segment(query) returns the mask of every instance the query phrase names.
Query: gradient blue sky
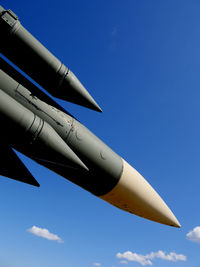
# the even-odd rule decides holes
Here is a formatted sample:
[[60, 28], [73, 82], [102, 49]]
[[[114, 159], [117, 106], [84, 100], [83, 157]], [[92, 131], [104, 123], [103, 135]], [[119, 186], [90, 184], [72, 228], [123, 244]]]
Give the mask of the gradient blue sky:
[[[151, 184], [155, 188], [172, 210], [182, 225], [181, 230], [151, 222], [117, 209], [25, 157], [21, 157], [42, 187], [36, 188], [1, 177], [0, 182], [0, 208], [1, 212], [0, 229], [0, 267], [85, 267], [100, 266], [104, 267], [142, 266], [139, 262], [125, 260], [124, 264], [116, 255], [128, 251], [142, 255], [161, 250], [167, 254], [171, 252], [186, 255], [187, 261], [179, 260], [175, 262], [154, 257], [151, 264], [158, 267], [182, 266], [187, 267], [197, 267], [200, 263], [199, 244], [186, 239], [187, 232], [200, 225], [200, 180], [200, 55], [200, 1], [170, 0], [166, 1], [154, 0], [118, 0], [30, 1], [21, 1], [7, 0], [0, 3], [5, 8], [10, 8], [18, 15], [23, 25], [74, 72], [104, 111], [100, 114], [65, 102], [58, 101], [107, 144], [137, 169]], [[52, 233], [58, 235], [64, 242], [51, 241], [34, 235], [26, 230], [35, 225], [40, 228], [46, 228]], [[196, 234], [196, 242], [200, 239]], [[198, 227], [196, 233], [200, 232]]]

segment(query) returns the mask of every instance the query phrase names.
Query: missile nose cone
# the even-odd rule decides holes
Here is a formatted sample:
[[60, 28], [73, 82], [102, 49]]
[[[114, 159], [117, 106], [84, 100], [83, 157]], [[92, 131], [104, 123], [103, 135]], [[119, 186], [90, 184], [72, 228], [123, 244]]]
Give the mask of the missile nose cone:
[[[101, 108], [98, 105], [92, 97], [78, 79], [73, 73], [72, 71], [68, 70], [68, 72], [62, 84], [57, 93], [61, 94], [62, 99], [81, 105], [99, 112], [102, 112]], [[67, 91], [66, 89], [67, 87]]]
[[121, 177], [118, 183], [111, 191], [101, 198], [114, 205], [122, 209], [134, 214], [156, 222], [176, 227], [180, 227], [180, 224], [172, 212], [161, 198], [157, 193], [145, 179], [131, 166], [123, 159], [123, 169]]

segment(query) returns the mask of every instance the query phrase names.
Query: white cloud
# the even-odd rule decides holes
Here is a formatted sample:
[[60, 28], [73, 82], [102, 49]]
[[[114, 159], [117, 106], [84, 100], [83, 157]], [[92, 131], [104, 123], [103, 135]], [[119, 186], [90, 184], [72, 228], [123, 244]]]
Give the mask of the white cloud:
[[128, 264], [128, 261], [124, 260], [120, 261], [121, 264]]
[[96, 262], [94, 263], [93, 264], [93, 265], [98, 267], [101, 266], [101, 263]]
[[174, 252], [170, 252], [169, 254], [165, 254], [165, 252], [164, 252], [160, 250], [161, 251], [156, 252], [152, 252], [149, 254], [145, 256], [149, 258], [150, 259], [159, 258], [165, 260], [176, 262], [177, 261], [186, 261], [187, 259], [185, 255], [181, 254], [177, 254]]
[[118, 253], [117, 252], [116, 257], [120, 259], [124, 259], [128, 261], [134, 261], [139, 263], [144, 266], [146, 265], [150, 265], [154, 264], [152, 262], [153, 259], [157, 258], [161, 259], [175, 262], [178, 261], [186, 261], [187, 259], [185, 255], [181, 254], [176, 254], [175, 252], [171, 252], [168, 254], [160, 250], [161, 251], [156, 252], [152, 252], [149, 254], [145, 255], [134, 253], [130, 251], [129, 251], [122, 253]]
[[128, 251], [126, 252], [122, 253], [124, 254], [120, 253], [117, 253], [116, 257], [120, 259], [125, 259], [129, 261], [134, 261], [139, 263], [144, 266], [145, 265], [152, 265], [152, 262], [148, 259], [146, 259], [146, 256], [135, 253], [130, 252], [132, 251]]
[[191, 229], [190, 233], [189, 231], [186, 236], [188, 240], [198, 243], [200, 243], [200, 226], [195, 227], [192, 231]]
[[49, 240], [53, 240], [58, 242], [61, 243], [63, 242], [61, 238], [57, 235], [50, 232], [49, 231], [49, 230], [44, 228], [40, 228], [36, 226], [32, 226], [31, 228], [27, 229], [27, 231], [37, 236], [42, 237]]

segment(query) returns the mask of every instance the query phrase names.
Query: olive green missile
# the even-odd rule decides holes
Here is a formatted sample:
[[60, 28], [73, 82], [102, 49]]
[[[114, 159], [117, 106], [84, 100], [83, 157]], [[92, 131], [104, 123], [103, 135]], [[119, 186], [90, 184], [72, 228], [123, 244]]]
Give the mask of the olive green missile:
[[[35, 128], [29, 115], [26, 122], [17, 120], [25, 113], [19, 114], [19, 108], [26, 109], [26, 114], [30, 113], [44, 121], [50, 126], [50, 130], [49, 134], [52, 138], [48, 140], [45, 138], [40, 140], [40, 146], [35, 146], [33, 152], [25, 141], [28, 135], [23, 135], [24, 140], [16, 141], [11, 137], [9, 139], [9, 130], [7, 138], [10, 145], [31, 158], [40, 164], [48, 168], [76, 184], [109, 203], [123, 210], [156, 222], [180, 228], [180, 224], [172, 212], [155, 190], [151, 186], [139, 173], [84, 126], [73, 117], [48, 104], [40, 99], [30, 91], [7, 74], [0, 68], [0, 88], [3, 90], [0, 94], [0, 100], [7, 106], [2, 109], [8, 118], [8, 112], [6, 107], [12, 106], [9, 110], [13, 116], [12, 121], [17, 121], [17, 125], [26, 125], [30, 128], [28, 123], [33, 124], [31, 128]], [[54, 129], [63, 142], [61, 143], [66, 151], [66, 147], [72, 151], [84, 165], [83, 168], [71, 168], [61, 160], [58, 154], [63, 150], [59, 147], [55, 154], [55, 147], [57, 147], [54, 141], [59, 139], [51, 134], [51, 129]], [[13, 102], [5, 101], [5, 95], [13, 100]], [[15, 130], [17, 137], [21, 136], [20, 130]], [[42, 152], [41, 148], [46, 141], [46, 145]], [[11, 126], [10, 120], [4, 122], [5, 126], [8, 122]], [[46, 159], [47, 155], [53, 159]], [[0, 114], [3, 112], [0, 107]], [[54, 148], [49, 150], [49, 146]], [[16, 102], [20, 107], [16, 106]]]
[[78, 157], [68, 146], [50, 125], [45, 121], [23, 106], [10, 96], [0, 89], [0, 122], [5, 126], [1, 128], [1, 135], [15, 148], [19, 150], [19, 151], [32, 157], [38, 159], [45, 161], [53, 162], [54, 164], [58, 164], [65, 165], [69, 167], [82, 168], [89, 170], [82, 161]]
[[35, 186], [39, 185], [14, 152], [13, 148], [32, 159], [36, 162], [74, 183], [103, 200], [123, 210], [152, 221], [180, 228], [180, 224], [168, 206], [142, 175], [138, 172], [68, 112], [30, 81], [30, 77], [54, 96], [95, 110], [102, 111], [97, 104], [74, 74], [52, 54], [34, 37], [21, 25], [17, 16], [10, 10], [6, 10], [0, 6], [0, 31], [1, 35], [0, 52], [27, 74], [29, 78], [20, 73], [7, 62], [0, 57], [0, 122], [1, 126], [0, 139], [2, 159], [0, 161], [0, 175], [21, 181]]
[[100, 112], [102, 111], [101, 109], [76, 76], [59, 60], [30, 33], [22, 26], [17, 16], [10, 10], [6, 10], [0, 5], [0, 29], [1, 35], [0, 52], [20, 68], [51, 94], [55, 97], [75, 103]]

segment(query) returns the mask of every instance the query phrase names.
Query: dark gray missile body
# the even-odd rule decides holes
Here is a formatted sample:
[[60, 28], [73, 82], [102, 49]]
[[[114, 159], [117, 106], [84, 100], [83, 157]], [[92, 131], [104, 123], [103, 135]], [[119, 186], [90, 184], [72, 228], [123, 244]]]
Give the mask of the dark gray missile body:
[[[24, 87], [16, 82], [15, 80], [10, 77], [1, 69], [0, 72], [0, 88], [12, 97], [16, 99], [19, 103], [41, 118], [54, 128], [66, 143], [86, 165], [91, 172], [77, 169], [74, 169], [67, 171], [62, 175], [74, 181], [78, 184], [96, 195], [103, 195], [112, 189], [117, 183], [122, 172], [122, 159], [115, 153], [98, 138], [79, 122], [74, 118], [69, 115], [62, 112], [40, 100]], [[57, 169], [55, 165], [48, 162], [49, 167]], [[84, 175], [86, 180], [82, 179]], [[58, 170], [60, 174], [60, 166]]]
[[[108, 202], [122, 209], [146, 218], [163, 223], [175, 226], [180, 226], [173, 214], [159, 196], [145, 180], [142, 176], [137, 173], [134, 169], [93, 134], [85, 127], [73, 117], [40, 100], [22, 85], [16, 81], [1, 69], [0, 72], [0, 88], [12, 98], [34, 114], [48, 123], [71, 149], [81, 161], [87, 166], [88, 170], [77, 168], [70, 168], [64, 164], [57, 164], [52, 160], [44, 160], [40, 149], [37, 150], [41, 157], [34, 156], [36, 155], [28, 149], [22, 149], [15, 144], [10, 144], [20, 151], [44, 166], [50, 169]], [[48, 151], [49, 156], [54, 157], [54, 151]]]
[[25, 72], [54, 96], [98, 111], [102, 111], [100, 108], [81, 83], [74, 74], [51, 53], [33, 36], [22, 26], [17, 16], [10, 10], [6, 10], [0, 6], [0, 29], [2, 37], [0, 44], [0, 52], [21, 68]]
[[[10, 145], [18, 150], [23, 153], [33, 158], [45, 161], [70, 167], [81, 168], [88, 170], [87, 168], [67, 145], [62, 139], [48, 123], [39, 117], [19, 103], [0, 89], [0, 120], [4, 127], [2, 127], [1, 132], [5, 139]], [[23, 142], [23, 146], [21, 145]]]
[[[2, 148], [7, 160], [0, 161], [0, 174], [15, 179], [34, 185], [38, 185], [36, 181], [15, 155], [11, 148], [18, 150], [42, 165], [57, 173], [111, 204], [129, 212], [154, 221], [177, 227], [181, 226], [171, 211], [157, 193], [141, 175], [123, 159], [113, 151], [83, 125], [40, 90], [22, 75], [2, 59], [0, 59], [0, 122], [3, 126], [0, 135], [0, 140], [4, 140]], [[0, 30], [4, 38], [0, 45], [1, 52], [49, 91], [55, 95], [68, 100], [95, 109], [99, 108], [83, 89], [79, 81], [44, 47], [29, 33], [22, 27], [15, 14], [0, 7]], [[9, 161], [15, 165], [14, 172], [10, 170]]]

